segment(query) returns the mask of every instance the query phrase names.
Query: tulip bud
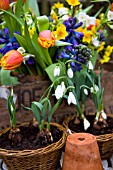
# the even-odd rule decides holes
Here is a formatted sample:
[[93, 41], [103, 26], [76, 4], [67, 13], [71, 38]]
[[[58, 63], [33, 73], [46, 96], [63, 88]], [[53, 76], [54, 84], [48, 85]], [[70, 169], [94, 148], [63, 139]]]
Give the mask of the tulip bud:
[[0, 11], [1, 9], [8, 10], [10, 6], [9, 5], [9, 0], [0, 0]]
[[39, 33], [38, 42], [43, 48], [49, 48], [50, 46], [54, 46], [55, 42], [55, 37], [53, 33], [49, 30], [45, 30]]
[[12, 50], [8, 52], [1, 58], [0, 62], [0, 66], [5, 68], [3, 69], [5, 70], [11, 70], [16, 68], [20, 66], [23, 60], [23, 57], [21, 53], [15, 50]]

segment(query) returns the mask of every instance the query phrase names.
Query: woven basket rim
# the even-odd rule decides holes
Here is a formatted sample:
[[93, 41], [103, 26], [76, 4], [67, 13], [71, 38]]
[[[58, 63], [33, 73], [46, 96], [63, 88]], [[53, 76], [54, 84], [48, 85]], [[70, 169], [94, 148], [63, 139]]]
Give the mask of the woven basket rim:
[[[93, 135], [96, 136], [97, 141], [101, 142], [111, 140], [109, 139], [113, 139], [113, 133], [108, 134], [107, 132], [107, 134], [99, 135]], [[67, 131], [69, 129], [68, 125], [69, 121], [73, 119], [75, 116], [76, 115], [71, 115], [69, 116], [64, 120], [63, 125], [66, 129]], [[113, 115], [112, 114], [108, 114], [106, 115], [113, 118]], [[75, 132], [74, 131], [70, 129], [72, 133], [77, 133]]]
[[[50, 152], [52, 152], [56, 150], [61, 149], [65, 144], [67, 137], [66, 129], [61, 125], [57, 123], [51, 122], [50, 124], [57, 127], [57, 128], [63, 132], [62, 136], [59, 141], [55, 142], [56, 143], [51, 144], [46, 147], [34, 150], [21, 150], [23, 151], [17, 150], [9, 150], [0, 148], [0, 155], [11, 156], [20, 157], [27, 156], [27, 157], [32, 155], [39, 154], [41, 155], [46, 154]], [[7, 131], [11, 129], [9, 128], [4, 129], [6, 130], [1, 131], [0, 135], [1, 135]], [[28, 124], [26, 123], [21, 124], [20, 126], [24, 124]]]

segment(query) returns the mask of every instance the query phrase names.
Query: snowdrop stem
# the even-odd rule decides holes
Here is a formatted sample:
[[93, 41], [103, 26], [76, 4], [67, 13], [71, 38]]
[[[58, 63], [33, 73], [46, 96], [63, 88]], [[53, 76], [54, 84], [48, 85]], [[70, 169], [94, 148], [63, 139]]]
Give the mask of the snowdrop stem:
[[97, 123], [100, 115], [100, 111], [97, 111], [95, 119], [95, 123]]

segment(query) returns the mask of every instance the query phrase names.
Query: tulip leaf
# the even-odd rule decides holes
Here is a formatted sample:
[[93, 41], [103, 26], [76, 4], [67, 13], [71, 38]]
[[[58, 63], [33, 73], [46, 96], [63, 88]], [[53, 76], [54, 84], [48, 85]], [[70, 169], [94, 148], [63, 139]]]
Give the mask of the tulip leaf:
[[26, 49], [27, 49], [27, 45], [25, 39], [20, 35], [16, 33], [14, 33], [14, 35], [16, 38], [21, 47], [22, 47]]
[[110, 4], [110, 1], [108, 0], [94, 0], [90, 2], [109, 2]]
[[37, 17], [38, 24], [39, 32], [43, 31], [44, 30], [48, 30], [49, 26], [49, 20], [47, 16], [45, 15], [43, 16]]
[[[39, 8], [38, 5], [37, 0], [31, 0], [33, 1], [29, 0], [26, 0], [28, 4], [29, 10], [31, 10], [37, 17], [40, 16]], [[25, 1], [25, 3], [26, 3], [26, 2]]]
[[62, 46], [73, 45], [70, 43], [57, 40], [55, 42], [55, 46]]
[[113, 29], [113, 23], [112, 25], [108, 23], [106, 24], [110, 27], [109, 28]]
[[10, 70], [3, 70], [3, 68], [1, 68], [0, 73], [0, 80], [2, 85], [11, 85], [18, 84], [18, 79], [15, 77], [11, 77], [10, 74]]

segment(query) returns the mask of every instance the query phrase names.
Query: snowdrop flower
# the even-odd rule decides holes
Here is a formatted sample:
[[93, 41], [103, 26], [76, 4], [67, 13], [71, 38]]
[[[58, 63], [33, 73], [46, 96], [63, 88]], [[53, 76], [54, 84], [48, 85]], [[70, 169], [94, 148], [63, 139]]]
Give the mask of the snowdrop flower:
[[78, 14], [78, 18], [79, 22], [83, 22], [86, 21], [86, 16], [87, 16], [85, 12], [81, 12]]
[[54, 77], [61, 75], [60, 74], [60, 67], [58, 66], [56, 66], [54, 70]]
[[108, 21], [109, 21], [113, 20], [113, 11], [111, 11], [109, 10], [107, 15]]
[[90, 123], [85, 117], [84, 119], [84, 129], [87, 130], [88, 128], [89, 126], [90, 128]]
[[25, 53], [25, 49], [22, 47], [20, 47], [16, 50], [22, 54]]
[[100, 43], [98, 39], [96, 38], [98, 37], [92, 37], [92, 43], [95, 47], [99, 47]]
[[102, 118], [106, 120], [107, 118], [107, 116], [105, 112], [104, 111], [103, 109], [101, 112], [101, 116], [104, 117]]
[[91, 25], [95, 25], [96, 23], [96, 18], [95, 17], [91, 17], [87, 15], [86, 20], [86, 27], [89, 27]]
[[67, 71], [67, 74], [69, 78], [73, 78], [73, 71], [70, 67]]
[[91, 94], [92, 93], [94, 92], [94, 88], [92, 86], [90, 89]]
[[98, 86], [96, 85], [94, 85], [94, 88], [95, 92], [98, 92], [99, 90]]
[[69, 106], [71, 103], [76, 105], [77, 104], [76, 99], [73, 93], [71, 92], [69, 92], [68, 101]]
[[65, 92], [66, 88], [64, 82], [61, 82], [61, 86], [63, 93]]
[[55, 91], [55, 95], [57, 100], [63, 97], [63, 93], [62, 86], [60, 85], [58, 85]]
[[88, 91], [89, 90], [85, 89], [84, 90], [85, 95], [88, 95]]
[[32, 54], [27, 54], [27, 55], [22, 58], [24, 58], [23, 63], [26, 64], [25, 62], [28, 60], [29, 60], [30, 57], [36, 57]]
[[88, 65], [89, 70], [93, 70], [93, 65], [91, 61], [90, 62], [89, 60]]

